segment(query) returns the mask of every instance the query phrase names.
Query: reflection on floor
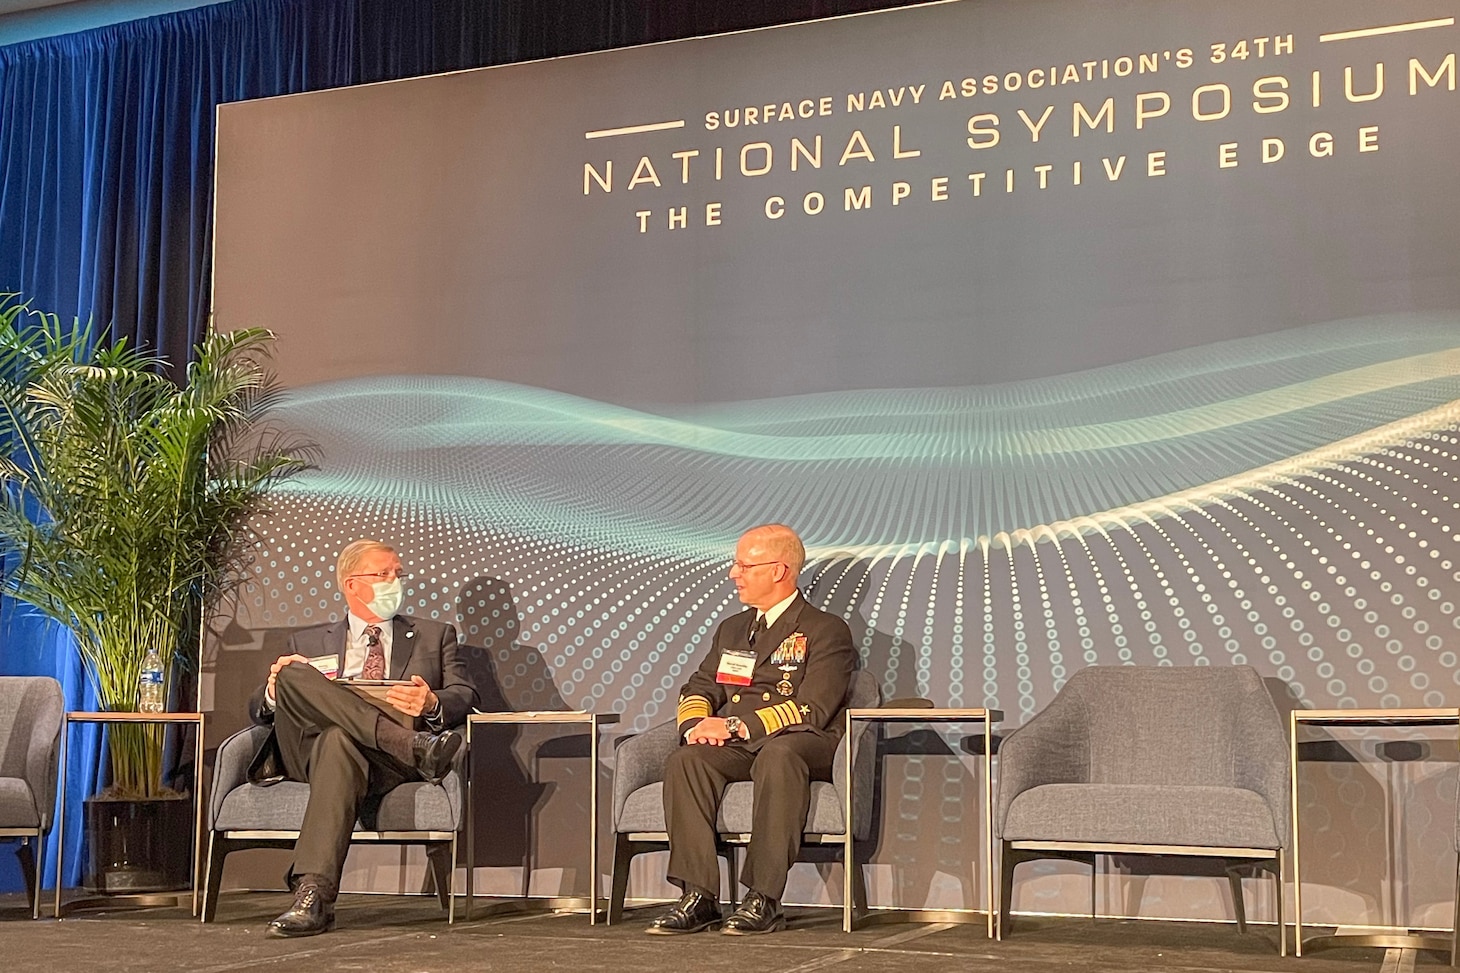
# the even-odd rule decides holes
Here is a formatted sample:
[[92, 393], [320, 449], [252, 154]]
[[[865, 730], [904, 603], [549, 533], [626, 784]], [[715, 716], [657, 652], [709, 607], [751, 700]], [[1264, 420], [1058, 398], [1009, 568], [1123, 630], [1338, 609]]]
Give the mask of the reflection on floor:
[[351, 970], [390, 973], [425, 971], [632, 971], [636, 973], [735, 973], [827, 970], [833, 973], [917, 973], [1007, 971], [1022, 973], [1111, 973], [1122, 971], [1349, 973], [1446, 966], [1449, 958], [1430, 953], [1405, 955], [1376, 949], [1330, 950], [1299, 958], [1278, 956], [1274, 929], [1258, 925], [1244, 937], [1231, 925], [1142, 921], [1020, 918], [1009, 940], [991, 943], [980, 925], [885, 924], [843, 935], [838, 909], [792, 909], [787, 931], [762, 937], [724, 937], [711, 933], [677, 938], [645, 936], [644, 927], [662, 906], [632, 909], [621, 926], [590, 925], [584, 915], [547, 915], [481, 920], [449, 926], [433, 899], [422, 897], [346, 895], [339, 904], [337, 930], [322, 937], [293, 941], [264, 939], [264, 924], [289, 904], [287, 894], [227, 893], [220, 902], [217, 923], [204, 926], [180, 908], [83, 913], [60, 921], [31, 921], [20, 895], [0, 896], [0, 937], [6, 973], [104, 968], [110, 973], [186, 970], [192, 973], [293, 970], [289, 964], [306, 963], [310, 973]]

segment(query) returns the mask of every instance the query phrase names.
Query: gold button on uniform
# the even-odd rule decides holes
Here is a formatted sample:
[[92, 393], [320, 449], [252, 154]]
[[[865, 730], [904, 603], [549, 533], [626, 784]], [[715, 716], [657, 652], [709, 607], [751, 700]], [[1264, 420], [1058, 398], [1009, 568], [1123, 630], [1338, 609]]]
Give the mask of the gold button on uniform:
[[732, 695], [732, 702], [739, 703], [741, 698], [739, 693]]
[[763, 701], [769, 701], [772, 695], [768, 692], [763, 692]]

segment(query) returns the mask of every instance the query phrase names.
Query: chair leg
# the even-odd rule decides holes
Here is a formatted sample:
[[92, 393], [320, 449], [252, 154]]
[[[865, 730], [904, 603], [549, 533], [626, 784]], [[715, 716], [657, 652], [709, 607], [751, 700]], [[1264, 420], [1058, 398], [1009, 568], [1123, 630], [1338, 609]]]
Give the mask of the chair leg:
[[729, 907], [732, 911], [739, 908], [739, 877], [740, 871], [739, 858], [740, 846], [735, 844], [727, 844], [725, 848], [725, 856], [727, 864], [728, 882], [728, 895]]
[[203, 898], [200, 921], [204, 923], [211, 923], [215, 918], [225, 859], [230, 850], [228, 839], [219, 837], [218, 832], [212, 831], [209, 835], [209, 839]]
[[852, 852], [851, 875], [853, 917], [867, 915], [869, 910], [868, 901], [868, 896], [863, 869], [861, 863], [861, 857], [857, 852], [856, 843], [851, 843]]
[[1246, 934], [1247, 928], [1243, 891], [1239, 870], [1242, 866], [1227, 861], [1225, 867], [1233, 902], [1233, 907], [1239, 934]]
[[448, 914], [448, 925], [453, 925], [455, 918], [455, 904], [456, 898], [454, 890], [454, 877], [455, 869], [458, 859], [458, 844], [459, 832], [455, 832], [450, 843], [449, 861], [450, 865], [447, 878]]
[[1284, 909], [1285, 881], [1285, 866], [1282, 851], [1278, 850], [1276, 860], [1276, 868], [1273, 869], [1276, 883], [1276, 914], [1279, 937], [1280, 956], [1286, 957], [1287, 953], [1287, 940]]
[[530, 812], [525, 816], [524, 827], [524, 841], [521, 870], [521, 897], [525, 899], [530, 896], [531, 882], [533, 867], [534, 835], [534, 814]]
[[1450, 966], [1455, 967], [1460, 966], [1460, 859], [1457, 859], [1454, 907], [1454, 913], [1452, 917], [1452, 941]]
[[996, 926], [996, 938], [1002, 941], [1007, 926], [1011, 923], [1012, 894], [1015, 863], [1008, 842], [1001, 842], [1000, 869], [1000, 893]]
[[449, 911], [451, 905], [452, 877], [454, 862], [454, 841], [450, 842], [433, 842], [426, 844], [429, 869], [441, 907]]
[[[32, 908], [32, 918], [38, 920], [41, 883], [40, 854], [43, 850], [43, 839], [39, 836], [34, 837], [22, 837], [16, 850], [16, 854], [26, 885], [27, 896]], [[31, 843], [33, 839], [36, 844], [36, 853], [32, 852]]]
[[35, 850], [34, 891], [32, 914], [32, 919], [40, 919], [40, 901], [43, 884], [43, 863], [46, 837], [45, 833], [37, 837]]
[[622, 921], [624, 903], [629, 880], [630, 864], [635, 853], [632, 842], [625, 833], [617, 833], [616, 837], [612, 870], [612, 881], [607, 916], [607, 924], [611, 925]]

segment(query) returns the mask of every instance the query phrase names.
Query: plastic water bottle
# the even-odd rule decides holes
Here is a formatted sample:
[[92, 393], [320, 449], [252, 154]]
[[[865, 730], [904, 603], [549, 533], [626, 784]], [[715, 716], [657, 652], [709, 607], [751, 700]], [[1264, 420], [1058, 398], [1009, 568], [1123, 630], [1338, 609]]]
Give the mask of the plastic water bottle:
[[165, 675], [162, 659], [155, 648], [151, 648], [144, 657], [139, 680], [139, 712], [148, 713], [162, 713], [165, 708]]

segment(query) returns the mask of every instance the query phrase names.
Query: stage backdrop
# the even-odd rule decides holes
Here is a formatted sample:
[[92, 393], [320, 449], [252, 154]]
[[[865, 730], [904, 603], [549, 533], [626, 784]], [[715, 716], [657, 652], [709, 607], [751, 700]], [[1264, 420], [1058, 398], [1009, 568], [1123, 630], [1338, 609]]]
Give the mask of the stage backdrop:
[[[1004, 709], [1008, 729], [1032, 718], [1075, 670], [1091, 664], [1256, 665], [1283, 707], [1456, 706], [1460, 551], [1457, 419], [1460, 384], [1460, 122], [1454, 5], [1440, 0], [1188, 3], [965, 0], [774, 29], [226, 106], [219, 111], [215, 308], [218, 327], [274, 327], [290, 395], [281, 419], [322, 446], [321, 467], [282, 494], [265, 522], [261, 580], [235, 619], [219, 619], [211, 662], [212, 737], [241, 723], [243, 702], [291, 628], [339, 617], [331, 563], [345, 541], [366, 534], [398, 543], [413, 575], [407, 611], [457, 620], [496, 705], [616, 710], [629, 732], [672, 718], [677, 691], [719, 621], [739, 608], [725, 573], [737, 533], [767, 519], [795, 524], [812, 554], [803, 582], [810, 599], [844, 615], [885, 694]], [[1454, 742], [1395, 749], [1368, 741], [1303, 766], [1308, 921], [1448, 923]], [[889, 743], [881, 845], [870, 874], [877, 904], [982, 907], [972, 749], [957, 731]], [[1136, 862], [1102, 865], [1102, 912], [1223, 919], [1231, 910], [1220, 878], [1143, 876]], [[1077, 867], [1021, 871], [1016, 908], [1085, 912], [1089, 885]], [[582, 853], [567, 841], [540, 848], [533, 888], [584, 890]], [[522, 784], [512, 806], [476, 809], [486, 831], [512, 831], [541, 795]], [[484, 883], [518, 887], [518, 846], [478, 857]], [[585, 767], [562, 747], [560, 800], [581, 801]], [[792, 899], [819, 902], [838, 893], [809, 868], [792, 882]], [[636, 872], [636, 893], [668, 894], [652, 858]], [[522, 778], [542, 742], [513, 739]], [[1251, 884], [1254, 916], [1271, 917], [1270, 889]], [[393, 873], [355, 868], [351, 881], [389, 886]]]

